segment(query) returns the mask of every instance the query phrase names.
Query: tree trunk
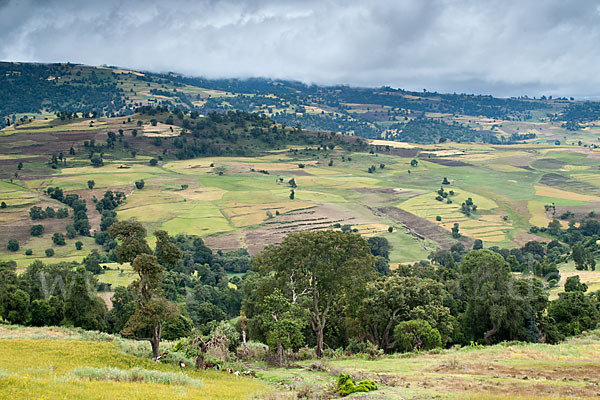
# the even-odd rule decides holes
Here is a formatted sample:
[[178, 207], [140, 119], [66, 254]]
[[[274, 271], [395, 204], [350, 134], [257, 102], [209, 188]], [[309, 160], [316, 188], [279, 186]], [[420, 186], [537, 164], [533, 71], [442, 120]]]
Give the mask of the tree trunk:
[[204, 369], [205, 367], [205, 358], [203, 353], [196, 357], [195, 368], [198, 369]]
[[284, 362], [285, 358], [284, 348], [281, 341], [277, 341], [277, 361], [280, 367], [281, 366], [282, 366]]
[[493, 328], [484, 333], [484, 338], [488, 344], [491, 344], [492, 340], [492, 337], [497, 333], [499, 329], [497, 324], [495, 323], [493, 323]]
[[152, 332], [152, 337], [150, 338], [150, 342], [152, 347], [153, 359], [156, 360], [159, 354], [160, 341], [161, 335], [161, 325], [157, 325], [153, 327]]
[[318, 358], [322, 358], [323, 357], [324, 337], [324, 327], [323, 325], [319, 323], [317, 328], [315, 332], [316, 336], [316, 354]]

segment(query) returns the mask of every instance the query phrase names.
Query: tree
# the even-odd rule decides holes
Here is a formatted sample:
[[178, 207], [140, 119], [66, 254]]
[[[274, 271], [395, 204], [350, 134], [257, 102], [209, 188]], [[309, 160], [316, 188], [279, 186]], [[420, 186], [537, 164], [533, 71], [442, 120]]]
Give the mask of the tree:
[[147, 340], [151, 343], [153, 359], [157, 358], [159, 354], [160, 342], [162, 334], [162, 328], [165, 321], [175, 319], [179, 313], [178, 307], [164, 298], [161, 294], [164, 275], [164, 267], [158, 263], [156, 256], [148, 254], [141, 254], [136, 256], [132, 264], [133, 269], [138, 273], [139, 279], [134, 283], [137, 289], [137, 296], [134, 314], [128, 320], [122, 332], [124, 336], [130, 336], [137, 340]]
[[473, 246], [473, 250], [478, 250], [483, 249], [483, 241], [480, 239], [475, 239]]
[[[152, 252], [145, 239], [146, 231], [140, 223], [135, 221], [121, 221], [110, 226], [108, 233], [122, 242], [115, 252], [119, 263], [130, 262], [139, 277], [133, 284], [136, 289], [136, 300], [135, 309], [122, 331], [124, 335], [133, 337], [137, 340], [147, 340], [151, 343], [154, 359], [158, 357], [163, 324], [177, 317], [179, 313], [178, 307], [163, 297], [162, 290], [165, 269], [159, 262], [158, 258]], [[167, 233], [163, 231], [156, 231], [157, 247], [155, 251], [160, 256], [160, 260], [168, 264], [175, 264], [181, 256], [179, 249], [174, 249], [171, 244]]]
[[449, 185], [450, 183], [447, 177], [444, 177], [442, 183], [444, 185]]
[[93, 189], [95, 185], [95, 181], [93, 180], [88, 180], [87, 183], [89, 189], [91, 190]]
[[40, 224], [36, 225], [31, 226], [30, 231], [31, 236], [35, 236], [38, 237], [42, 235], [44, 231], [44, 226]]
[[104, 301], [94, 293], [95, 282], [83, 266], [79, 266], [76, 270], [69, 271], [67, 275], [66, 283], [70, 290], [65, 302], [64, 311], [66, 320], [75, 326], [88, 330], [103, 330], [107, 327], [105, 322], [107, 310]]
[[[329, 231], [309, 231], [289, 234], [280, 245], [268, 247], [255, 257], [254, 264], [260, 275], [266, 278], [262, 283], [279, 287], [292, 304], [299, 304], [309, 312], [312, 329], [315, 335], [317, 356], [322, 358], [324, 345], [324, 330], [333, 307], [345, 301], [359, 301], [359, 293], [365, 282], [375, 276], [374, 259], [370, 252], [369, 244], [362, 237], [349, 233], [327, 230]], [[346, 295], [352, 293], [350, 297]]]
[[514, 332], [520, 330], [524, 323], [522, 309], [517, 306], [517, 297], [511, 290], [512, 280], [509, 267], [502, 256], [489, 250], [472, 250], [463, 259], [460, 268], [464, 293], [467, 300], [467, 305], [463, 320], [463, 328], [472, 341], [482, 338], [489, 343], [493, 342], [496, 335], [510, 337], [515, 337]]
[[53, 243], [59, 246], [64, 246], [65, 244], [65, 238], [63, 234], [58, 232], [57, 232], [53, 234], [52, 239]]
[[306, 319], [302, 317], [302, 310], [298, 304], [292, 304], [283, 294], [278, 288], [272, 294], [264, 298], [264, 310], [261, 316], [265, 331], [267, 332], [266, 339], [267, 345], [276, 351], [278, 364], [282, 365], [284, 361], [286, 348], [298, 347], [302, 345], [304, 341], [304, 337], [302, 332], [307, 323]]
[[156, 166], [158, 162], [158, 160], [154, 158], [152, 158], [149, 162], [150, 165], [152, 166]]
[[7, 245], [7, 249], [10, 251], [15, 252], [19, 250], [20, 246], [19, 247], [19, 242], [15, 239], [9, 239]]
[[582, 292], [586, 292], [588, 288], [588, 287], [585, 283], [581, 283], [579, 275], [575, 275], [575, 276], [568, 277], [565, 283], [564, 288], [565, 292], [575, 292], [577, 291]]
[[399, 323], [394, 330], [394, 336], [398, 344], [399, 351], [406, 352], [421, 350], [429, 350], [441, 346], [441, 337], [439, 331], [431, 326], [427, 321], [421, 320], [412, 320]]
[[289, 197], [292, 201], [295, 197], [295, 193], [293, 189], [291, 189]]
[[135, 182], [135, 184], [136, 188], [140, 190], [144, 188], [145, 183], [143, 179], [140, 180]]
[[370, 246], [370, 251], [373, 256], [380, 256], [385, 258], [389, 258], [389, 252], [391, 248], [389, 242], [386, 238], [374, 236], [375, 237], [371, 237], [367, 240]]
[[90, 161], [92, 166], [96, 168], [101, 167], [104, 165], [103, 159], [101, 157], [95, 156], [90, 159]]
[[450, 315], [450, 311], [444, 304], [447, 293], [444, 289], [443, 285], [428, 278], [409, 277], [393, 275], [367, 284], [366, 289], [367, 293], [357, 313], [359, 321], [365, 332], [366, 337], [373, 343], [386, 352], [391, 350], [398, 344], [392, 335], [395, 327], [399, 322], [417, 319], [423, 319], [443, 334], [441, 339], [444, 344], [450, 341], [454, 332], [454, 318]]
[[75, 244], [76, 250], [81, 250], [83, 246], [83, 243], [80, 241], [76, 241]]
[[7, 208], [7, 205], [5, 201], [2, 201], [0, 204], [0, 208], [3, 209]]
[[461, 235], [459, 231], [459, 223], [454, 223], [454, 224], [451, 230], [452, 232], [452, 236], [455, 238], [460, 238]]
[[410, 164], [413, 168], [418, 166], [418, 160], [414, 159], [412, 159]]
[[121, 221], [111, 225], [108, 230], [109, 234], [120, 241], [120, 245], [115, 250], [115, 254], [119, 263], [133, 262], [136, 257], [141, 254], [153, 254], [145, 239], [146, 237], [146, 230], [139, 222], [133, 221]]
[[50, 248], [49, 248], [45, 250], [45, 253], [46, 257], [50, 257], [54, 256], [54, 249]]
[[76, 237], [77, 233], [77, 232], [74, 226], [70, 224], [66, 226], [66, 236], [67, 238], [72, 239]]

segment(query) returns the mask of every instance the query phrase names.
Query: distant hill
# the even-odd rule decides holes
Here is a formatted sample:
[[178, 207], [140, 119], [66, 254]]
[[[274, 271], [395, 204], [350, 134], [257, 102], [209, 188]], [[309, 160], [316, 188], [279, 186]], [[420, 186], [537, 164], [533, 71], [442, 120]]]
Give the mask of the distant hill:
[[502, 121], [553, 122], [569, 130], [580, 130], [585, 124], [600, 118], [600, 102], [577, 102], [567, 99], [496, 98], [491, 96], [426, 92], [413, 92], [386, 87], [370, 88], [307, 85], [299, 82], [262, 79], [209, 79], [189, 77], [174, 73], [158, 74], [125, 70], [109, 67], [95, 67], [71, 64], [35, 64], [2, 62], [0, 68], [0, 129], [7, 124], [18, 123], [20, 118], [61, 111], [95, 112], [97, 116], [125, 116], [133, 114], [136, 108], [149, 105], [192, 110], [205, 115], [211, 112], [221, 113], [235, 110], [264, 114], [280, 124], [316, 130], [329, 131], [371, 138], [384, 138], [420, 143], [436, 143], [439, 139], [467, 142], [510, 143], [532, 137], [511, 136], [514, 132], [494, 132], [484, 124]]

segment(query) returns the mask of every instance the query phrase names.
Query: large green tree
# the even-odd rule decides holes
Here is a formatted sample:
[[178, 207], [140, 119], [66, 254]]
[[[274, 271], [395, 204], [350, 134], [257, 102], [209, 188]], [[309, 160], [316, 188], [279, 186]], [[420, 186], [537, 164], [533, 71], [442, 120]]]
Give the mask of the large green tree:
[[[139, 222], [131, 221], [123, 221], [112, 224], [108, 232], [121, 242], [115, 251], [119, 262], [131, 262], [132, 267], [139, 277], [133, 284], [136, 291], [136, 300], [134, 312], [128, 320], [123, 329], [122, 333], [138, 340], [148, 340], [151, 344], [154, 359], [158, 358], [163, 326], [165, 322], [175, 320], [179, 314], [179, 308], [163, 296], [162, 289], [165, 272], [164, 267], [153, 253], [146, 241], [146, 230]], [[159, 255], [161, 262], [172, 265], [176, 263], [181, 256], [179, 249], [171, 243], [168, 234], [163, 231], [156, 231], [157, 245], [155, 253]]]
[[508, 337], [513, 337], [512, 333], [521, 329], [524, 323], [523, 311], [517, 304], [518, 299], [512, 287], [513, 282], [508, 265], [502, 256], [489, 250], [472, 250], [463, 259], [460, 268], [462, 285], [467, 303], [467, 308], [462, 318], [463, 328], [467, 337], [473, 340], [485, 339], [488, 343], [494, 342], [500, 331]]
[[393, 275], [386, 278], [381, 278], [367, 285], [367, 294], [358, 310], [358, 317], [369, 340], [385, 351], [391, 350], [397, 345], [393, 337], [394, 328], [399, 322], [417, 319], [424, 319], [433, 327], [442, 333], [443, 343], [450, 341], [454, 330], [454, 318], [450, 314], [450, 310], [444, 306], [444, 299], [447, 294], [442, 284], [427, 278], [407, 277]]
[[274, 281], [275, 286], [281, 289], [292, 304], [298, 304], [308, 310], [312, 329], [315, 335], [317, 356], [322, 358], [324, 345], [324, 330], [333, 308], [340, 303], [360, 302], [360, 293], [365, 284], [375, 276], [374, 259], [370, 252], [370, 247], [366, 240], [355, 234], [329, 230], [327, 231], [309, 231], [290, 234], [278, 245], [269, 247], [257, 255], [254, 261], [254, 266], [260, 275], [270, 278], [265, 282]]

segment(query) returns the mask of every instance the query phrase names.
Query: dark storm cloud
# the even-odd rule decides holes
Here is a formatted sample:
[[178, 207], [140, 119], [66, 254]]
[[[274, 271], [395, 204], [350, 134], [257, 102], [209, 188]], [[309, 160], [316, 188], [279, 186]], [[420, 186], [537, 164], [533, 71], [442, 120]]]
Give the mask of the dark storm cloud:
[[151, 0], [118, 1], [50, 0], [0, 0], [0, 59], [27, 61], [70, 61], [97, 65], [108, 64], [150, 71], [173, 71], [209, 77], [245, 77], [256, 76], [293, 79], [324, 84], [339, 83], [376, 86], [387, 85], [418, 90], [425, 88], [438, 91], [488, 93], [499, 95], [552, 95], [599, 96], [600, 76], [597, 71], [600, 60], [600, 1], [528, 0], [513, 1], [427, 0], [368, 1], [318, 0], [293, 1], [253, 0], [240, 1], [198, 0], [155, 1]]

